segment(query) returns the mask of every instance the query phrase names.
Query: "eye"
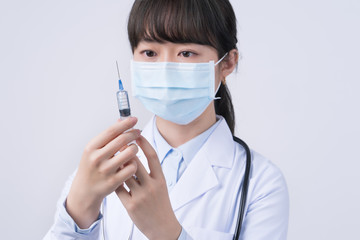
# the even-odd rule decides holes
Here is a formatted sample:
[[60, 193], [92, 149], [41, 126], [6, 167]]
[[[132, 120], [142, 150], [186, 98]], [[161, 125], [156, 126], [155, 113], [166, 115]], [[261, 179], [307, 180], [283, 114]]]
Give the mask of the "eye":
[[189, 51], [183, 51], [181, 52], [180, 53], [181, 56], [186, 58], [190, 57], [194, 55], [195, 55], [197, 54]]
[[156, 56], [156, 53], [154, 51], [148, 50], [143, 51], [143, 53], [148, 57], [152, 57]]

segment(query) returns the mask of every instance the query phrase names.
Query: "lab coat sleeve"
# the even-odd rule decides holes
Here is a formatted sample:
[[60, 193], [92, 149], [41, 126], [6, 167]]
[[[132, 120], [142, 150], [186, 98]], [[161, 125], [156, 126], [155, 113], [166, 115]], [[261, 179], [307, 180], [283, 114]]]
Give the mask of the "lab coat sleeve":
[[76, 172], [67, 180], [67, 181], [63, 190], [60, 198], [57, 204], [57, 208], [55, 216], [54, 223], [46, 235], [42, 240], [72, 240], [76, 239], [91, 240], [100, 240], [100, 225], [102, 225], [98, 223], [102, 220], [102, 215], [100, 214], [97, 220], [87, 229], [83, 229], [79, 228], [75, 222], [67, 212], [65, 206], [66, 198], [68, 194], [74, 177]]
[[259, 171], [256, 170], [256, 166], [254, 167], [255, 177], [251, 179], [252, 191], [251, 195], [248, 199], [249, 202], [240, 237], [240, 239], [247, 240], [247, 239], [256, 240], [274, 239], [281, 240], [286, 240], [287, 236], [289, 209], [289, 205], [288, 192], [285, 180], [280, 170], [270, 162], [268, 162], [267, 166]]

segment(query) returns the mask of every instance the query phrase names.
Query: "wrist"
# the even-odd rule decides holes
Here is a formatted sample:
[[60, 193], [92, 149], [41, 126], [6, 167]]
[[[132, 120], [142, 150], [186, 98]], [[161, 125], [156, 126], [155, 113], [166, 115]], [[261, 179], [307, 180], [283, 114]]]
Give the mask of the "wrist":
[[152, 237], [149, 237], [149, 239], [154, 240], [176, 240], [178, 239], [180, 235], [182, 230], [182, 227], [176, 218], [176, 221], [168, 226], [165, 230], [165, 227], [163, 230], [165, 231], [156, 231]]
[[100, 208], [102, 201], [102, 199], [98, 199], [82, 198], [70, 193], [65, 201], [65, 209], [75, 222], [81, 229], [85, 229], [91, 226], [91, 224], [95, 222], [98, 218], [100, 212]]

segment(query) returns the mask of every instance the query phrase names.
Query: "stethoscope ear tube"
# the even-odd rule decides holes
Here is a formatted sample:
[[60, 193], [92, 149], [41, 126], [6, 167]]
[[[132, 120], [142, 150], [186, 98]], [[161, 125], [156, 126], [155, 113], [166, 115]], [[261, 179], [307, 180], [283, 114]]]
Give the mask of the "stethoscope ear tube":
[[243, 182], [243, 188], [242, 186], [240, 205], [238, 217], [235, 231], [234, 235], [233, 240], [238, 240], [240, 235], [242, 224], [244, 218], [245, 212], [245, 208], [247, 195], [249, 183], [249, 178], [251, 166], [251, 155], [250, 150], [247, 144], [242, 140], [234, 136], [233, 137], [234, 141], [235, 141], [241, 145], [245, 150], [246, 154], [246, 165], [244, 177]]

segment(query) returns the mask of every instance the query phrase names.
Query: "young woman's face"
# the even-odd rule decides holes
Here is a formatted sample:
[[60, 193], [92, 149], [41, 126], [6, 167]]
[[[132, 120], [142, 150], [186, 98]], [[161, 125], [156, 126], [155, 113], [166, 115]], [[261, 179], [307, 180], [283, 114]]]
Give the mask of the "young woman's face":
[[[218, 54], [215, 48], [210, 46], [190, 43], [186, 44], [173, 43], [169, 42], [160, 43], [158, 42], [140, 41], [139, 45], [134, 50], [134, 61], [147, 62], [173, 62], [196, 63], [207, 62], [211, 61], [218, 62]], [[218, 68], [216, 65], [215, 72], [215, 90], [220, 82], [220, 78]]]

